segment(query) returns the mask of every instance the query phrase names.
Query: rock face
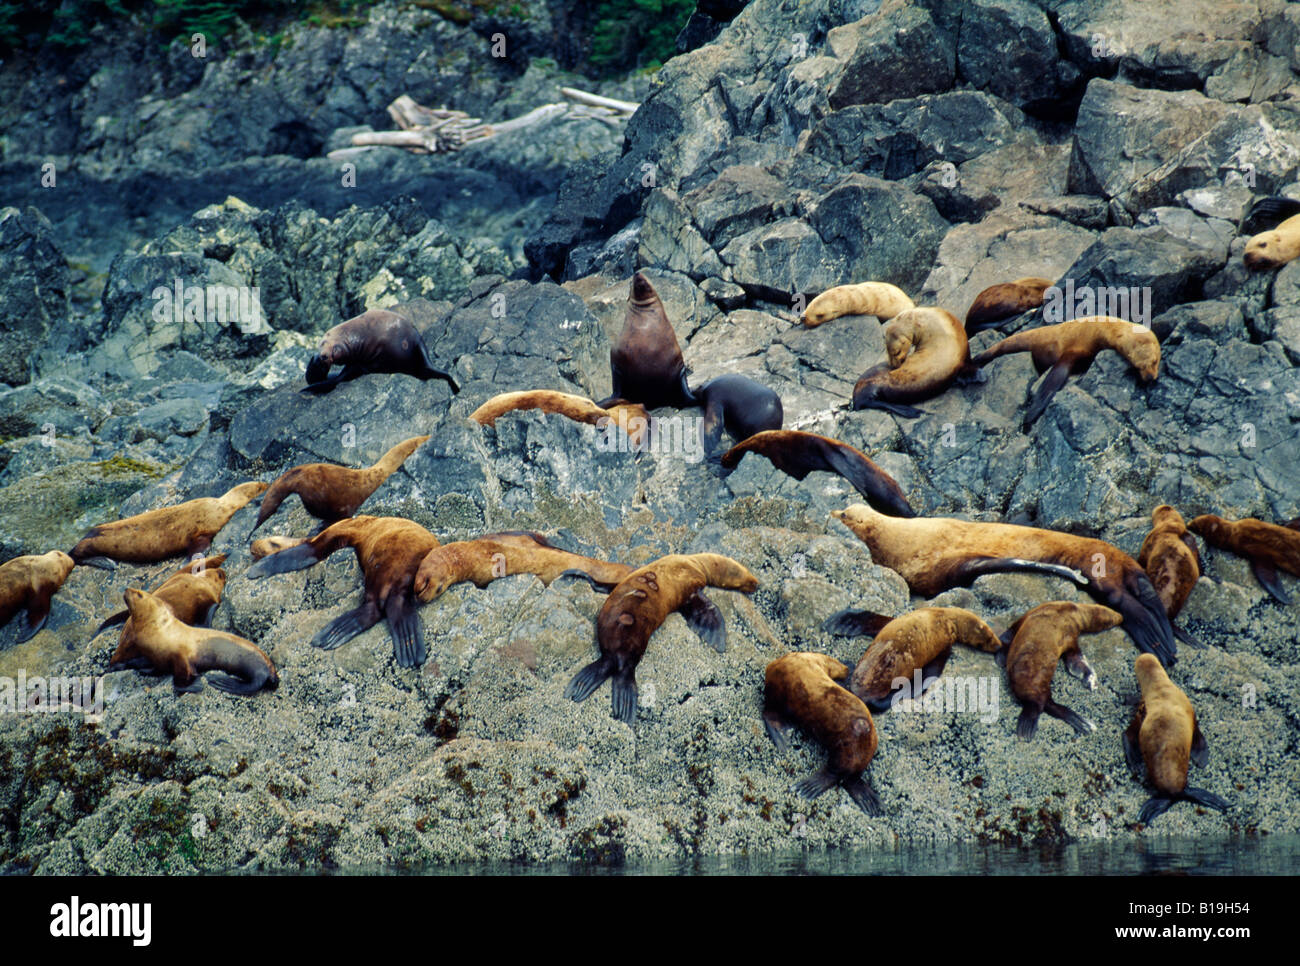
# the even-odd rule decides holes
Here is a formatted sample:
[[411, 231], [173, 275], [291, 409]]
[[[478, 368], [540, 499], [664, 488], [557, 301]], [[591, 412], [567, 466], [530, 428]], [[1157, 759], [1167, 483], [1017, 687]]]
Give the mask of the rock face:
[[[829, 514], [862, 498], [843, 477], [817, 472], [798, 482], [751, 454], [725, 479], [701, 457], [698, 409], [655, 411], [654, 451], [630, 453], [617, 435], [540, 412], [512, 413], [483, 428], [467, 416], [495, 393], [542, 387], [600, 399], [610, 393], [609, 348], [622, 327], [630, 274], [643, 269], [661, 295], [695, 385], [728, 372], [749, 376], [781, 394], [787, 427], [829, 434], [860, 448], [898, 480], [919, 514], [1017, 522], [1100, 538], [1136, 555], [1156, 505], [1282, 522], [1300, 514], [1300, 261], [1263, 274], [1245, 270], [1237, 224], [1259, 193], [1300, 194], [1295, 5], [1195, 3], [1196, 38], [1169, 29], [1176, 3], [755, 1], [705, 6], [618, 140], [587, 156], [556, 133], [492, 158], [399, 159], [419, 190], [317, 205], [310, 183], [273, 205], [233, 190], [153, 229], [143, 244], [107, 248], [103, 292], [89, 290], [36, 210], [0, 214], [5, 361], [21, 363], [0, 393], [0, 552], [4, 557], [68, 547], [90, 526], [322, 460], [363, 467], [410, 435], [431, 436], [359, 511], [411, 518], [446, 542], [504, 529], [540, 530], [559, 547], [639, 566], [667, 553], [725, 552], [760, 578], [754, 595], [710, 591], [726, 622], [728, 649], [720, 655], [670, 615], [637, 669], [641, 708], [634, 729], [611, 718], [607, 685], [579, 705], [562, 697], [567, 681], [596, 655], [594, 620], [606, 596], [580, 581], [508, 576], [485, 587], [458, 584], [419, 611], [430, 658], [420, 670], [398, 668], [384, 624], [329, 652], [307, 642], [361, 597], [359, 566], [343, 552], [309, 570], [250, 581], [249, 536], [309, 534], [317, 524], [293, 498], [255, 535], [256, 506], [242, 508], [215, 540], [231, 579], [214, 625], [253, 639], [278, 665], [280, 688], [242, 699], [210, 689], [177, 698], [168, 679], [106, 670], [116, 636], [88, 637], [131, 586], [151, 587], [180, 563], [73, 570], [42, 633], [20, 646], [3, 630], [0, 685], [40, 677], [103, 677], [103, 715], [0, 713], [0, 870], [50, 873], [406, 867], [485, 858], [615, 863], [657, 857], [920, 842], [1112, 839], [1300, 832], [1300, 652], [1292, 609], [1268, 599], [1243, 559], [1202, 546], [1205, 572], [1177, 622], [1209, 646], [1181, 649], [1172, 677], [1191, 699], [1212, 755], [1194, 782], [1234, 801], [1226, 815], [1178, 804], [1147, 830], [1135, 818], [1150, 791], [1126, 769], [1119, 736], [1132, 714], [1134, 646], [1121, 629], [1082, 639], [1098, 689], [1057, 674], [1056, 698], [1098, 726], [1086, 736], [1045, 718], [1032, 743], [1014, 736], [1019, 707], [992, 656], [956, 648], [936, 691], [964, 706], [882, 712], [872, 777], [886, 814], [869, 819], [838, 788], [809, 803], [791, 790], [826, 754], [801, 733], [778, 755], [762, 730], [764, 667], [794, 649], [857, 661], [868, 641], [828, 636], [821, 622], [844, 606], [897, 615], [926, 603]], [[1113, 352], [1069, 380], [1027, 435], [1020, 428], [1035, 369], [1025, 354], [995, 360], [986, 379], [921, 403], [917, 420], [846, 408], [857, 376], [886, 357], [877, 320], [847, 316], [810, 330], [796, 323], [801, 300], [843, 282], [887, 281], [960, 317], [985, 286], [1044, 275], [1072, 299], [1118, 299], [1161, 340], [1160, 378], [1147, 385]], [[368, 27], [324, 37], [305, 30], [289, 64], [333, 63], [319, 90], [295, 88], [281, 113], [252, 115], [211, 176], [223, 186], [270, 128], [286, 148], [336, 136], [343, 124], [378, 124], [391, 76], [436, 93], [461, 78], [472, 100], [490, 91], [532, 104], [541, 68], [472, 63], [459, 47], [441, 67], [401, 37]], [[302, 393], [304, 365], [325, 330], [363, 309], [413, 302], [432, 361], [460, 384], [369, 374], [319, 397]], [[1071, 583], [1035, 575], [994, 575], [931, 602], [973, 609], [999, 632], [1042, 601], [1081, 599]], [[267, 64], [255, 50], [173, 78], [153, 108], [168, 113]], [[87, 110], [126, 111], [113, 71], [70, 75]], [[161, 171], [177, 159], [156, 132], [120, 144], [110, 127], [90, 153], [148, 152]], [[258, 292], [258, 317], [211, 318], [205, 293], [217, 287]], [[1031, 310], [971, 339], [973, 352], [1052, 316]], [[518, 37], [536, 46], [557, 23], [543, 18]], [[465, 28], [417, 27], [466, 45]], [[202, 311], [186, 315], [187, 289], [203, 292]], [[532, 186], [492, 195], [515, 174]], [[300, 157], [276, 177], [303, 179]]]

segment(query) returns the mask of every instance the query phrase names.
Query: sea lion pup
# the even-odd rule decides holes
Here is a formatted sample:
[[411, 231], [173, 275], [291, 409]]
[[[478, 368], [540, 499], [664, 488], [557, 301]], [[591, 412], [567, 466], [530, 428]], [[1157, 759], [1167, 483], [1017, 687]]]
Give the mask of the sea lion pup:
[[269, 488], [267, 483], [252, 481], [235, 486], [220, 497], [199, 498], [92, 527], [71, 551], [72, 558], [79, 564], [113, 569], [115, 561], [145, 564], [154, 563], [178, 556], [192, 557], [207, 550], [215, 536], [237, 511]]
[[1284, 590], [1277, 574], [1278, 568], [1300, 577], [1300, 517], [1281, 526], [1250, 518], [1232, 521], [1211, 514], [1196, 517], [1188, 524], [1189, 528], [1213, 546], [1233, 553], [1250, 561], [1252, 572], [1262, 587], [1279, 602], [1289, 604], [1292, 600]]
[[[887, 711], [901, 690], [897, 683], [902, 680], [901, 694], [903, 698], [920, 697], [941, 674], [951, 655], [953, 645], [959, 643], [989, 653], [996, 653], [1003, 644], [986, 622], [967, 609], [953, 607], [922, 607], [894, 619], [869, 611], [848, 609], [838, 612], [823, 623], [823, 628], [831, 633], [843, 636], [871, 634], [876, 638], [853, 669], [849, 689], [873, 711]], [[913, 678], [919, 670], [921, 689], [913, 688]]]
[[1025, 330], [1000, 341], [974, 357], [971, 364], [980, 368], [999, 356], [1030, 351], [1037, 373], [1048, 373], [1033, 396], [1025, 416], [1024, 425], [1027, 430], [1044, 410], [1053, 397], [1064, 385], [1070, 375], [1087, 372], [1099, 352], [1108, 349], [1116, 351], [1138, 370], [1141, 381], [1150, 382], [1158, 377], [1161, 354], [1159, 342], [1151, 330], [1132, 322], [1105, 316], [1092, 316], [1068, 322]]
[[296, 466], [286, 471], [271, 484], [261, 503], [253, 532], [272, 516], [286, 497], [294, 493], [298, 495], [307, 511], [326, 525], [352, 516], [364, 501], [421, 445], [432, 437], [425, 435], [408, 439], [392, 447], [373, 465], [364, 469], [356, 469], [328, 463], [312, 463]]
[[578, 703], [584, 700], [605, 680], [612, 677], [612, 715], [630, 726], [637, 713], [637, 689], [634, 672], [652, 636], [672, 611], [678, 611], [701, 639], [723, 653], [726, 648], [725, 624], [720, 610], [700, 592], [707, 586], [752, 593], [758, 586], [758, 579], [743, 566], [729, 557], [712, 553], [664, 556], [632, 572], [613, 589], [596, 618], [596, 636], [602, 657], [580, 670], [567, 685], [564, 696]]
[[618, 400], [639, 403], [649, 410], [663, 406], [682, 408], [699, 404], [687, 383], [687, 372], [679, 344], [657, 292], [643, 273], [637, 272], [632, 278], [624, 327], [610, 351], [612, 394], [595, 405], [603, 408]]
[[456, 583], [469, 580], [482, 589], [498, 577], [526, 573], [533, 574], [548, 585], [561, 574], [580, 573], [598, 587], [611, 589], [633, 572], [633, 568], [623, 564], [598, 560], [558, 549], [534, 540], [519, 537], [509, 540], [486, 538], [450, 543], [434, 548], [424, 557], [415, 575], [414, 593], [421, 602], [430, 602]]
[[1053, 574], [1069, 579], [1124, 616], [1123, 626], [1140, 650], [1157, 654], [1167, 667], [1176, 662], [1176, 644], [1167, 614], [1147, 575], [1134, 559], [1105, 541], [1039, 528], [1000, 523], [983, 523], [936, 517], [907, 519], [885, 516], [865, 505], [857, 504], [831, 513], [868, 545], [875, 563], [898, 571], [913, 593], [930, 598], [952, 587], [969, 585], [976, 578], [988, 573], [1023, 571]]
[[364, 577], [363, 603], [327, 624], [309, 641], [312, 647], [335, 649], [382, 620], [387, 620], [397, 662], [401, 667], [417, 667], [424, 663], [427, 653], [413, 593], [413, 582], [418, 567], [429, 551], [440, 545], [436, 537], [421, 526], [403, 518], [360, 516], [336, 522], [305, 541], [262, 557], [244, 573], [252, 579], [309, 568], [343, 547], [353, 548]]
[[869, 711], [861, 700], [838, 683], [850, 674], [848, 666], [826, 655], [812, 652], [796, 652], [784, 656], [768, 664], [765, 675], [765, 699], [763, 717], [766, 733], [780, 752], [787, 748], [784, 730], [793, 724], [800, 727], [829, 752], [826, 767], [796, 783], [795, 790], [810, 801], [837, 784], [846, 790], [854, 802], [868, 815], [882, 815], [880, 802], [865, 773], [877, 749], [878, 735]]
[[277, 671], [268, 656], [254, 644], [233, 634], [206, 628], [194, 628], [178, 620], [166, 603], [143, 590], [128, 588], [124, 594], [133, 635], [128, 655], [122, 663], [117, 662], [117, 652], [108, 670], [149, 669], [172, 673], [174, 689], [178, 693], [202, 691], [203, 683], [197, 676], [207, 671], [220, 670], [229, 674], [213, 675], [208, 679], [217, 689], [238, 695], [251, 695], [264, 688], [275, 689], [279, 682]]
[[[368, 373], [394, 373], [410, 375], [423, 380], [437, 378], [446, 381], [454, 394], [459, 391], [458, 383], [448, 374], [434, 367], [423, 338], [410, 319], [400, 312], [401, 305], [388, 309], [372, 309], [333, 327], [324, 334], [317, 354], [308, 361], [305, 372], [307, 385], [303, 391], [318, 393], [329, 392], [338, 384]], [[339, 374], [329, 377], [330, 370], [335, 364], [343, 367]]]
[[1026, 277], [1007, 283], [999, 283], [983, 290], [976, 296], [965, 316], [965, 331], [969, 335], [991, 328], [995, 328], [999, 323], [1043, 304], [1045, 291], [1055, 283], [1051, 280], [1039, 277]]
[[[1167, 503], [1154, 508], [1152, 515], [1153, 527], [1144, 540], [1137, 558], [1156, 590], [1171, 621], [1179, 614], [1201, 574], [1201, 561], [1196, 541], [1192, 538], [1180, 513]], [[1174, 625], [1175, 636], [1181, 641], [1195, 647], [1202, 646], [1196, 638]]]
[[1095, 604], [1079, 604], [1059, 601], [1046, 603], [1027, 612], [1001, 636], [1005, 648], [998, 651], [996, 661], [1005, 667], [1012, 692], [1023, 706], [1017, 725], [1017, 736], [1023, 740], [1032, 740], [1036, 732], [1040, 715], [1044, 712], [1069, 724], [1080, 734], [1095, 730], [1094, 723], [1052, 700], [1051, 686], [1058, 660], [1064, 658], [1067, 670], [1092, 690], [1096, 688], [1096, 674], [1084, 658], [1078, 643], [1079, 634], [1094, 633], [1118, 626], [1123, 620], [1122, 615], [1107, 607]]
[[726, 374], [709, 381], [694, 391], [706, 413], [701, 426], [703, 452], [711, 460], [716, 460], [715, 451], [721, 439], [723, 428], [738, 443], [759, 433], [780, 430], [783, 423], [783, 407], [779, 394], [751, 378], [737, 374]]
[[468, 417], [482, 425], [494, 426], [496, 419], [507, 413], [519, 410], [538, 409], [601, 428], [606, 426], [605, 420], [611, 420], [628, 434], [633, 446], [640, 446], [647, 436], [651, 419], [643, 405], [616, 400], [607, 407], [599, 406], [586, 397], [549, 390], [534, 390], [499, 394], [488, 400]]
[[1300, 255], [1300, 201], [1279, 196], [1263, 198], [1254, 204], [1243, 224], [1270, 223], [1277, 227], [1256, 234], [1249, 239], [1243, 253], [1243, 261], [1247, 268], [1254, 270], [1262, 270], [1280, 267]]
[[[169, 576], [150, 593], [165, 604], [178, 620], [190, 626], [208, 626], [220, 602], [227, 577], [221, 566], [227, 558], [227, 554], [220, 554], [190, 563]], [[121, 663], [129, 658], [134, 631], [129, 618], [130, 610], [122, 609], [106, 619], [92, 635], [92, 639], [111, 627], [125, 623], [118, 647], [112, 659], [113, 663]]]
[[961, 323], [947, 310], [926, 307], [906, 310], [887, 322], [884, 333], [888, 362], [868, 369], [855, 384], [852, 400], [853, 410], [877, 408], [908, 418], [923, 416], [922, 411], [905, 404], [933, 398], [943, 392], [964, 372], [971, 372], [967, 336]]
[[1203, 768], [1208, 761], [1208, 745], [1198, 725], [1193, 707], [1184, 692], [1172, 683], [1165, 670], [1151, 655], [1143, 654], [1136, 659], [1134, 670], [1141, 690], [1141, 701], [1122, 739], [1125, 756], [1130, 768], [1140, 777], [1143, 763], [1149, 779], [1158, 792], [1143, 805], [1138, 821], [1147, 824], [1164, 812], [1177, 800], [1187, 800], [1223, 812], [1232, 804], [1208, 791], [1187, 785], [1189, 762]]
[[861, 283], [837, 286], [819, 294], [809, 304], [798, 320], [807, 328], [815, 327], [833, 319], [847, 315], [873, 315], [884, 322], [915, 306], [913, 302], [900, 288], [888, 283], [869, 281]]
[[25, 610], [24, 627], [19, 630], [16, 642], [23, 643], [31, 639], [45, 624], [49, 615], [52, 596], [59, 590], [75, 565], [73, 558], [61, 551], [56, 550], [40, 555], [25, 555], [14, 558], [0, 566], [0, 627], [6, 626], [20, 610]]
[[779, 430], [759, 433], [731, 448], [720, 459], [721, 466], [728, 472], [735, 468], [746, 453], [754, 453], [768, 459], [777, 469], [798, 480], [803, 480], [812, 471], [823, 471], [835, 473], [849, 481], [868, 502], [883, 512], [907, 518], [916, 516], [899, 484], [857, 448], [833, 438], [797, 430]]

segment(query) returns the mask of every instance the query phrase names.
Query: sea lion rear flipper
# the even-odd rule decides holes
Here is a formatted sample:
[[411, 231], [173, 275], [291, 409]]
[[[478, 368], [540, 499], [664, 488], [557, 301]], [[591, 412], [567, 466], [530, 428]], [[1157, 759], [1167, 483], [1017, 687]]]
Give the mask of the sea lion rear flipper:
[[599, 582], [594, 576], [587, 572], [577, 568], [569, 568], [562, 571], [552, 580], [552, 584], [561, 579], [566, 577], [583, 579], [590, 583], [595, 590], [608, 590], [611, 588], [610, 584]]
[[379, 622], [381, 615], [376, 604], [368, 600], [359, 607], [340, 616], [323, 627], [309, 642], [311, 646], [327, 650], [335, 649]]
[[219, 601], [210, 606], [199, 622], [199, 626], [211, 627], [212, 622], [216, 612], [220, 605]]
[[1193, 730], [1192, 742], [1190, 750], [1190, 761], [1198, 767], [1204, 767], [1208, 764], [1209, 756], [1208, 744], [1197, 723]]
[[834, 614], [823, 622], [822, 629], [838, 636], [874, 636], [894, 618], [889, 616], [866, 610], [846, 608]]
[[1092, 722], [1073, 711], [1049, 699], [1045, 704], [1043, 710], [1048, 714], [1071, 725], [1078, 733], [1083, 734], [1096, 730]]
[[1030, 428], [1046, 408], [1054, 396], [1065, 384], [1071, 372], [1071, 360], [1063, 360], [1058, 362], [1050, 369], [1037, 390], [1033, 395], [1025, 415], [1023, 424], [1026, 431]]
[[988, 574], [1023, 571], [1042, 573], [1063, 577], [1083, 587], [1088, 587], [1088, 580], [1082, 572], [1062, 564], [1056, 564], [1019, 558], [997, 557], [982, 557], [965, 560], [953, 569], [951, 577], [957, 583], [966, 587], [978, 577]]
[[1154, 795], [1143, 805], [1138, 818], [1139, 822], [1148, 825], [1157, 817], [1167, 811], [1176, 799], [1172, 796], [1166, 795]]
[[1183, 628], [1173, 624], [1173, 632], [1175, 637], [1178, 641], [1195, 649], [1203, 649], [1206, 645]]
[[425, 372], [416, 376], [424, 380], [432, 378], [441, 379], [449, 384], [452, 394], [456, 394], [460, 391], [458, 384], [450, 374], [439, 369], [434, 366], [423, 338], [417, 331], [415, 340]]
[[320, 558], [315, 547], [309, 541], [295, 546], [269, 554], [256, 562], [245, 571], [245, 577], [255, 579], [275, 574], [286, 573], [309, 568], [319, 562]]
[[681, 406], [691, 406], [699, 404], [699, 398], [695, 391], [691, 390], [688, 383], [688, 371], [684, 366], [680, 373], [678, 386], [681, 398]]
[[711, 646], [720, 653], [726, 653], [726, 635], [724, 618], [717, 606], [700, 591], [695, 591], [677, 610], [703, 642]]
[[1276, 227], [1281, 221], [1300, 213], [1300, 201], [1282, 196], [1267, 196], [1254, 203], [1242, 222], [1241, 232], [1252, 235]]
[[878, 816], [883, 814], [883, 809], [876, 792], [864, 774], [863, 776], [857, 780], [843, 785], [850, 797], [865, 814], [872, 816]]
[[415, 608], [406, 594], [396, 593], [389, 597], [385, 603], [384, 612], [392, 637], [395, 657], [399, 666], [409, 668], [419, 667], [424, 663], [427, 653], [424, 641], [422, 625]]
[[1184, 789], [1182, 797], [1197, 804], [1221, 811], [1227, 811], [1232, 803], [1204, 789], [1188, 786]]
[[1251, 560], [1251, 569], [1258, 582], [1274, 599], [1283, 604], [1291, 604], [1291, 599], [1282, 586], [1275, 568], [1259, 560]]
[[1152, 584], [1143, 573], [1130, 583], [1134, 592], [1122, 591], [1118, 601], [1106, 600], [1107, 605], [1120, 612], [1124, 618], [1122, 626], [1142, 652], [1154, 654], [1165, 668], [1172, 668], [1176, 663], [1176, 646], [1172, 626], [1162, 603]]
[[36, 635], [44, 626], [49, 616], [51, 603], [50, 596], [39, 596], [31, 601], [24, 615], [15, 640], [19, 644], [24, 643]]
[[635, 665], [630, 665], [616, 671], [611, 680], [611, 711], [614, 718], [630, 726], [634, 726], [638, 705], [638, 693], [635, 678]]
[[1020, 740], [1028, 741], [1034, 738], [1037, 730], [1038, 722], [1041, 712], [1036, 706], [1026, 704], [1022, 708], [1017, 724], [1017, 735]]
[[825, 446], [825, 455], [828, 468], [850, 482], [869, 504], [881, 512], [904, 518], [913, 518], [917, 515], [908, 502], [899, 484], [888, 474], [872, 463], [864, 459], [861, 454], [843, 444]]
[[582, 702], [613, 674], [616, 667], [616, 660], [611, 655], [602, 655], [599, 659], [581, 669], [570, 681], [562, 695], [576, 702]]
[[776, 712], [769, 710], [764, 710], [763, 717], [765, 730], [768, 737], [779, 752], [784, 752], [788, 746], [788, 741], [784, 732], [789, 727], [789, 723]]
[[863, 402], [862, 406], [854, 406], [858, 409], [880, 409], [900, 417], [912, 419], [919, 418], [925, 415], [924, 411], [905, 404], [890, 402], [878, 399], [871, 399]]
[[129, 610], [124, 609], [112, 615], [103, 621], [90, 637], [93, 639], [110, 627], [125, 623], [129, 616]]
[[1081, 681], [1090, 690], [1095, 690], [1097, 682], [1096, 674], [1079, 649], [1075, 647], [1064, 655], [1064, 660], [1067, 672]]
[[839, 783], [839, 779], [827, 769], [823, 769], [795, 783], [794, 790], [802, 797], [809, 800], [815, 799], [825, 792]]
[[954, 385], [961, 387], [985, 384], [988, 380], [988, 374], [981, 368], [968, 361], [960, 367], [953, 380]]

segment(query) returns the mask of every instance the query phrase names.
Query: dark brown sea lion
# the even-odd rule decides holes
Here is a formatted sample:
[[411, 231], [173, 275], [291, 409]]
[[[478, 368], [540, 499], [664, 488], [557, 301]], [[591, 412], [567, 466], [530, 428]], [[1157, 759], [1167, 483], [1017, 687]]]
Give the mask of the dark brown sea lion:
[[[454, 394], [459, 391], [458, 383], [448, 374], [434, 367], [422, 336], [399, 305], [389, 309], [373, 309], [333, 327], [325, 333], [317, 353], [307, 364], [305, 375], [308, 384], [304, 390], [316, 393], [328, 392], [338, 384], [368, 373], [399, 373], [425, 380], [436, 378], [446, 381]], [[340, 373], [330, 378], [330, 370], [335, 364], [343, 367]]]
[[499, 394], [488, 400], [472, 413], [469, 418], [483, 425], [495, 425], [496, 419], [507, 413], [520, 410], [537, 409], [602, 428], [611, 420], [628, 434], [633, 446], [640, 446], [647, 436], [651, 419], [643, 405], [616, 400], [606, 407], [599, 406], [585, 397], [549, 390], [532, 390]]
[[1189, 762], [1202, 768], [1208, 761], [1208, 745], [1198, 725], [1193, 707], [1184, 692], [1171, 682], [1166, 672], [1152, 656], [1144, 654], [1136, 659], [1135, 671], [1141, 691], [1141, 702], [1123, 737], [1124, 752], [1130, 768], [1140, 776], [1143, 764], [1149, 778], [1157, 793], [1144, 804], [1138, 820], [1147, 825], [1178, 800], [1186, 800], [1225, 812], [1231, 803], [1205, 790], [1187, 785]]
[[326, 463], [303, 464], [289, 469], [274, 481], [262, 499], [254, 531], [272, 516], [283, 500], [291, 494], [296, 493], [309, 513], [327, 524], [351, 517], [366, 499], [421, 445], [432, 437], [425, 435], [408, 439], [392, 447], [373, 465], [362, 470]]
[[795, 652], [782, 657], [767, 665], [765, 676], [765, 702], [763, 716], [766, 732], [779, 751], [784, 751], [787, 745], [784, 729], [796, 724], [827, 750], [829, 756], [825, 768], [799, 782], [795, 787], [802, 797], [812, 800], [837, 784], [846, 790], [854, 802], [868, 815], [882, 815], [880, 802], [865, 773], [877, 750], [878, 734], [866, 705], [838, 683], [849, 675], [850, 668], [829, 656], [812, 652]]
[[634, 672], [652, 636], [672, 611], [680, 612], [690, 627], [705, 641], [721, 652], [726, 649], [725, 626], [721, 611], [700, 592], [707, 586], [752, 593], [758, 586], [758, 579], [737, 561], [712, 552], [687, 555], [667, 555], [632, 572], [613, 589], [596, 618], [596, 636], [602, 657], [580, 670], [569, 683], [563, 695], [577, 702], [585, 700], [603, 681], [612, 677], [612, 714], [617, 719], [631, 725], [637, 713], [637, 689]]
[[715, 452], [724, 430], [739, 443], [761, 432], [780, 430], [783, 422], [783, 407], [779, 394], [751, 378], [737, 374], [727, 374], [711, 380], [693, 391], [704, 407], [705, 413], [701, 428], [703, 451], [707, 459], [716, 460]]
[[[228, 555], [221, 554], [192, 562], [169, 576], [150, 593], [167, 606], [174, 616], [183, 623], [192, 626], [209, 626], [213, 615], [219, 605], [227, 578], [226, 572], [221, 567]], [[131, 649], [135, 634], [129, 618], [130, 610], [124, 609], [107, 618], [95, 631], [91, 638], [118, 624], [125, 624], [112, 660], [116, 664], [122, 664], [132, 657]]]
[[1193, 519], [1187, 526], [1211, 545], [1243, 557], [1250, 561], [1252, 572], [1263, 588], [1280, 603], [1291, 603], [1291, 598], [1284, 590], [1277, 574], [1278, 568], [1300, 577], [1300, 517], [1281, 526], [1250, 518], [1230, 521], [1216, 515], [1202, 515]]
[[0, 566], [0, 627], [6, 626], [19, 611], [25, 611], [23, 625], [19, 630], [16, 642], [21, 643], [31, 639], [45, 624], [49, 615], [52, 598], [65, 581], [75, 565], [72, 557], [62, 551], [54, 550], [41, 555], [24, 555], [10, 560]]
[[996, 326], [1001, 322], [1034, 308], [1040, 307], [1044, 301], [1044, 292], [1054, 284], [1051, 280], [1039, 277], [1025, 277], [1012, 282], [996, 284], [981, 291], [976, 297], [967, 312], [965, 322], [965, 331], [970, 335]]
[[861, 283], [836, 286], [820, 294], [810, 302], [799, 321], [808, 328], [815, 327], [833, 319], [847, 315], [873, 315], [883, 322], [892, 319], [900, 313], [914, 307], [913, 301], [899, 288], [888, 283], [870, 281]]
[[[1196, 541], [1188, 532], [1183, 516], [1170, 505], [1162, 504], [1152, 511], [1153, 527], [1144, 540], [1137, 559], [1151, 580], [1171, 621], [1178, 615], [1201, 575], [1201, 562]], [[1179, 640], [1195, 647], [1201, 646], [1199, 641], [1175, 625], [1174, 633]]]
[[548, 585], [560, 575], [577, 571], [599, 587], [611, 589], [633, 572], [633, 567], [619, 563], [603, 561], [564, 551], [536, 541], [519, 538], [508, 540], [486, 537], [474, 540], [449, 543], [432, 549], [422, 560], [415, 576], [414, 591], [420, 602], [432, 601], [457, 582], [470, 581], [481, 588], [498, 578], [516, 574], [532, 573]]
[[721, 457], [720, 464], [727, 471], [734, 469], [746, 453], [754, 453], [768, 459], [776, 468], [798, 480], [803, 480], [810, 472], [821, 471], [836, 473], [846, 479], [874, 506], [884, 512], [908, 518], [916, 516], [899, 484], [859, 450], [844, 442], [816, 434], [792, 430], [761, 432], [733, 447]]
[[1069, 579], [1124, 616], [1124, 628], [1141, 651], [1156, 653], [1167, 667], [1176, 662], [1176, 644], [1166, 611], [1144, 570], [1131, 557], [1105, 541], [1037, 528], [999, 523], [980, 523], [948, 518], [903, 519], [886, 516], [862, 504], [831, 513], [868, 545], [874, 562], [899, 572], [914, 593], [930, 597], [952, 587], [968, 585], [976, 578], [989, 573], [1023, 571], [1053, 574]]
[[112, 568], [112, 561], [148, 564], [183, 555], [191, 557], [206, 552], [215, 536], [237, 511], [269, 488], [267, 483], [252, 481], [233, 487], [220, 497], [199, 498], [93, 527], [70, 552], [76, 563]]
[[967, 337], [964, 328], [952, 314], [942, 309], [926, 307], [906, 310], [887, 322], [884, 332], [889, 362], [868, 369], [855, 384], [852, 400], [853, 410], [877, 408], [908, 418], [923, 416], [923, 412], [908, 404], [932, 398], [942, 393], [962, 375], [971, 372]]
[[687, 383], [687, 371], [678, 341], [657, 292], [643, 273], [637, 272], [632, 279], [624, 327], [610, 352], [612, 383], [612, 395], [595, 404], [603, 409], [618, 400], [638, 403], [651, 410], [665, 405], [678, 408], [696, 405], [697, 401]]

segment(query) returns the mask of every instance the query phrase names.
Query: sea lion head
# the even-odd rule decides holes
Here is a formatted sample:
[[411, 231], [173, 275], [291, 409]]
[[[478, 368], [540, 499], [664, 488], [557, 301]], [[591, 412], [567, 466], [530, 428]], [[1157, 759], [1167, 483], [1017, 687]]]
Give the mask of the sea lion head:
[[1117, 348], [1138, 371], [1140, 378], [1147, 383], [1154, 380], [1158, 377], [1161, 353], [1159, 342], [1151, 331], [1143, 326], [1134, 324], [1131, 331], [1122, 337]]
[[137, 627], [159, 620], [164, 613], [170, 614], [165, 605], [151, 594], [136, 588], [129, 588], [124, 591], [123, 597], [132, 620]]
[[646, 302], [658, 299], [657, 293], [653, 286], [648, 279], [642, 272], [638, 271], [633, 276], [630, 289], [630, 300], [637, 302]]
[[1211, 514], [1196, 516], [1187, 525], [1190, 530], [1197, 534], [1207, 538], [1214, 538], [1226, 532], [1229, 522], [1219, 516]]
[[241, 505], [259, 496], [269, 488], [269, 483], [258, 481], [249, 481], [231, 488], [222, 498], [233, 501], [239, 501]]
[[876, 522], [882, 515], [865, 504], [854, 504], [843, 510], [832, 511], [832, 516], [839, 520], [860, 538], [865, 540], [867, 535], [873, 531]]
[[884, 333], [884, 340], [890, 368], [898, 368], [905, 361], [913, 345], [916, 327], [912, 320], [912, 316], [905, 312], [896, 317], [885, 326]]
[[799, 318], [799, 322], [808, 327], [814, 327], [822, 324], [836, 317], [836, 312], [832, 307], [832, 300], [824, 299], [819, 295], [809, 303]]
[[75, 561], [65, 552], [58, 550], [54, 550], [42, 555], [41, 559], [59, 572], [60, 583], [65, 580], [75, 566]]
[[711, 585], [727, 589], [736, 590], [745, 593], [751, 593], [759, 587], [759, 580], [747, 568], [728, 556], [717, 554], [703, 554]]
[[1152, 687], [1167, 683], [1169, 679], [1164, 669], [1155, 655], [1143, 653], [1135, 661], [1134, 670], [1140, 689], [1144, 694]]
[[1279, 231], [1267, 231], [1252, 237], [1248, 242], [1243, 254], [1243, 262], [1249, 270], [1264, 270], [1278, 267], [1296, 257], [1295, 244], [1289, 245]]
[[1185, 529], [1186, 524], [1178, 510], [1168, 504], [1161, 504], [1152, 511], [1152, 521], [1154, 526], [1167, 525]]

